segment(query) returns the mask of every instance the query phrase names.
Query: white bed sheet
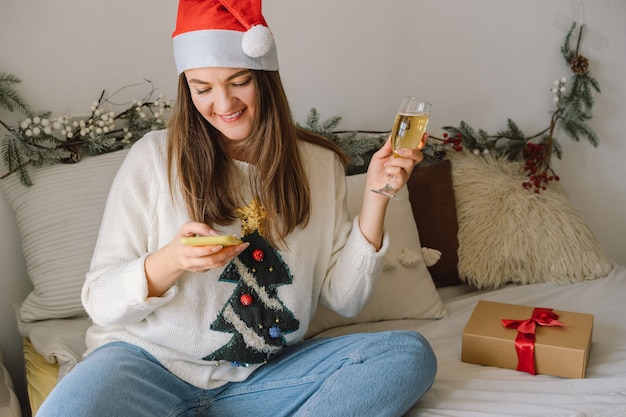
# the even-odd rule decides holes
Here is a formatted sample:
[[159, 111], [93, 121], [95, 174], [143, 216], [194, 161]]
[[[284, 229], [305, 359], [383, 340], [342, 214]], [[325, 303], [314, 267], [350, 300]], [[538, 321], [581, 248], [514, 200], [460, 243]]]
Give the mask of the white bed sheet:
[[28, 338], [36, 351], [50, 363], [59, 365], [59, 369], [58, 378], [59, 380], [69, 372], [82, 358], [82, 356], [86, 349], [85, 334], [91, 324], [91, 320], [86, 317], [79, 317], [68, 319], [55, 319], [33, 322], [23, 322], [18, 319], [18, 329], [21, 335]]
[[[376, 331], [395, 328], [417, 330], [429, 340], [438, 358], [438, 373], [433, 387], [404, 417], [431, 417], [436, 416], [471, 417], [520, 416], [615, 417], [626, 415], [626, 267], [617, 266], [608, 277], [569, 285], [539, 284], [524, 286], [511, 286], [491, 292], [479, 292], [464, 294], [446, 301], [447, 317], [440, 320], [408, 320], [361, 324], [332, 329], [323, 333], [323, 337], [363, 331]], [[519, 371], [463, 363], [460, 359], [462, 331], [479, 299], [594, 314], [594, 326], [591, 351], [585, 379], [568, 379], [542, 375], [532, 375]], [[22, 328], [24, 335], [30, 337], [36, 349], [51, 362], [59, 359], [72, 361], [82, 356], [80, 351], [87, 319], [76, 319], [75, 323], [60, 332], [59, 326], [75, 320], [54, 320], [48, 324], [38, 323]]]
[[[437, 322], [421, 326], [419, 330], [432, 344], [438, 358], [439, 369], [436, 381], [432, 388], [412, 410], [410, 416], [587, 416], [626, 416], [626, 267], [616, 267], [607, 278], [567, 285], [537, 284], [539, 285], [511, 287], [496, 291], [469, 296], [447, 303], [448, 317]], [[464, 363], [460, 361], [462, 331], [474, 307], [479, 299], [594, 314], [594, 325], [590, 355], [585, 379], [567, 379], [542, 375], [532, 375], [517, 371]]]
[[[445, 302], [448, 317], [435, 321], [406, 320], [390, 322], [362, 324], [332, 329], [319, 336], [327, 336], [366, 331], [378, 331], [391, 328], [418, 330], [429, 340], [438, 358], [438, 373], [433, 387], [404, 417], [493, 417], [510, 416], [625, 417], [626, 411], [626, 268], [617, 265], [609, 276], [601, 279], [568, 285], [538, 284], [526, 286], [510, 286], [496, 291], [465, 294]], [[544, 375], [533, 375], [513, 370], [463, 363], [461, 359], [462, 332], [477, 302], [481, 299], [502, 302], [594, 314], [594, 328], [586, 379], [568, 379]]]

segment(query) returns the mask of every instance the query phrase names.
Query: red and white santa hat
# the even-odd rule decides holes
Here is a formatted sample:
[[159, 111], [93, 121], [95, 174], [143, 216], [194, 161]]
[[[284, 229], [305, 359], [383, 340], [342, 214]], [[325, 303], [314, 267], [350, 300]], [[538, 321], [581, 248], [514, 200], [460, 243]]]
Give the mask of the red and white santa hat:
[[173, 37], [174, 55], [178, 73], [194, 68], [213, 67], [245, 68], [271, 71], [278, 70], [278, 59], [274, 39], [262, 14], [261, 0], [180, 0], [176, 25]]

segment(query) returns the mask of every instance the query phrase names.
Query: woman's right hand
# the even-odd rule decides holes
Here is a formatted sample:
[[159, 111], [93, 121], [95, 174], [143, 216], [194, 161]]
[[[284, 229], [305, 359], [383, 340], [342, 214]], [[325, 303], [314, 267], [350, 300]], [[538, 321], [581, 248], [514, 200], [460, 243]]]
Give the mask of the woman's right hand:
[[211, 269], [225, 266], [234, 258], [243, 252], [250, 244], [244, 243], [238, 245], [226, 247], [219, 245], [197, 246], [188, 246], [180, 242], [182, 238], [194, 236], [216, 236], [220, 233], [204, 223], [194, 222], [187, 222], [179, 230], [170, 243], [148, 256], [145, 262], [145, 271], [148, 284], [148, 297], [158, 297], [170, 288], [185, 271], [198, 272], [204, 272]]

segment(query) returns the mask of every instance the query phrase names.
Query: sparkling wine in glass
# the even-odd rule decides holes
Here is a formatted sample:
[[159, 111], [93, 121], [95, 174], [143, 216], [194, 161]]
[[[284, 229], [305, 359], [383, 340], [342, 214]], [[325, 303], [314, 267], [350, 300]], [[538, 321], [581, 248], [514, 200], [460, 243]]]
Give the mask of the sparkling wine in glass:
[[[392, 146], [394, 150], [394, 157], [401, 157], [395, 153], [395, 150], [402, 148], [417, 148], [421, 142], [427, 126], [431, 107], [430, 103], [411, 97], [405, 97], [396, 116], [391, 134]], [[386, 196], [393, 199], [400, 200], [400, 199], [391, 183], [392, 179], [381, 189], [373, 189], [372, 191]]]

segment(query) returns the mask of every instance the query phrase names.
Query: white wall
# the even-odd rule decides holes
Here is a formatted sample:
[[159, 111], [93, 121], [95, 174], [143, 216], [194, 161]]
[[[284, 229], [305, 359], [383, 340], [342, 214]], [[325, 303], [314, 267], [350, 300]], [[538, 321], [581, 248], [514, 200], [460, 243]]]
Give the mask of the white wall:
[[[559, 17], [576, 15], [571, 0], [390, 0], [264, 0], [265, 13], [278, 43], [282, 77], [297, 120], [303, 122], [311, 107], [316, 107], [324, 117], [338, 115], [343, 117], [342, 129], [388, 129], [401, 96], [408, 93], [427, 98], [434, 104], [430, 132], [440, 135], [442, 126], [465, 120], [475, 127], [494, 132], [502, 128], [510, 116], [527, 134], [546, 128], [553, 98], [549, 90], [554, 80], [569, 73], [559, 51], [565, 34], [555, 22]], [[11, 72], [23, 78], [20, 90], [34, 108], [51, 110], [58, 114], [85, 112], [103, 88], [110, 91], [149, 78], [169, 97], [174, 98], [176, 78], [172, 57], [170, 36], [174, 26], [176, 1], [128, 0], [0, 0], [0, 72]], [[583, 41], [582, 52], [591, 61], [591, 70], [604, 91], [596, 97], [595, 114], [591, 123], [601, 140], [597, 150], [587, 143], [576, 143], [563, 136], [564, 160], [554, 162], [570, 197], [612, 258], [620, 264], [626, 264], [626, 182], [623, 178], [626, 143], [622, 138], [626, 129], [626, 53], [626, 3], [622, 0], [587, 0], [583, 3], [585, 24], [608, 40], [607, 47], [595, 49]], [[0, 196], [0, 253], [2, 290], [0, 294], [0, 346], [11, 363], [11, 372], [20, 380], [19, 343], [10, 305], [22, 299], [28, 288], [17, 246], [17, 231], [5, 200]], [[0, 120], [9, 120], [7, 113], [0, 113]]]

